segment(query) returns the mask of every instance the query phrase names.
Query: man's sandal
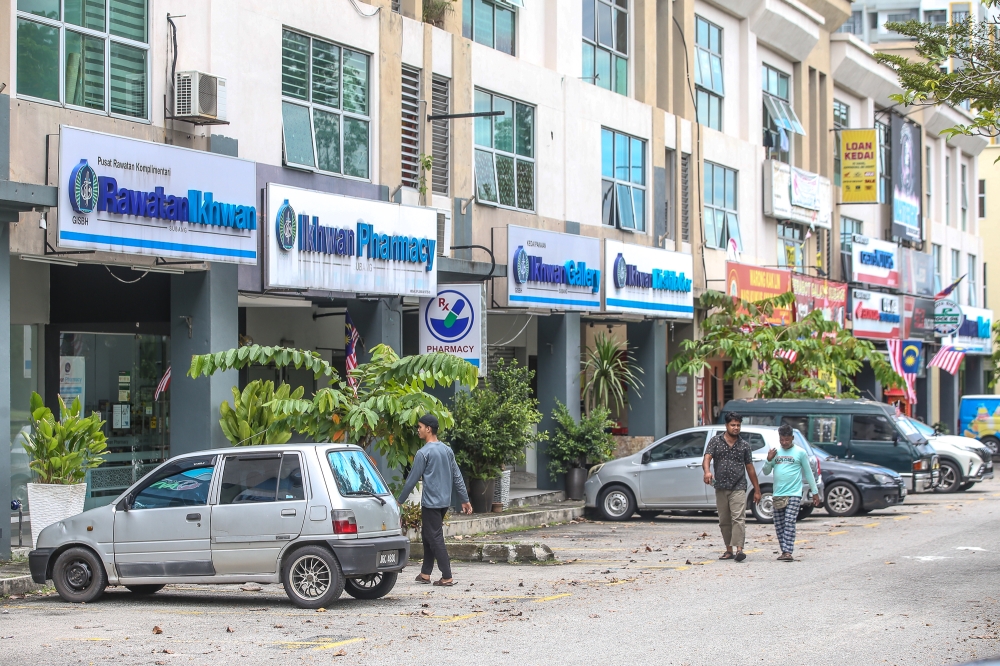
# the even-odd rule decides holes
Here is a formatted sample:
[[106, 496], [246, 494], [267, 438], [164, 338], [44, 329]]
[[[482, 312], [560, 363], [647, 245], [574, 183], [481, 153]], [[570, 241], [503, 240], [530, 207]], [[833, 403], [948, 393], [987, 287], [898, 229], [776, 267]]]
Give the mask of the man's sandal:
[[416, 578], [415, 577], [415, 582], [422, 584], [431, 584], [432, 582], [430, 578], [431, 577], [425, 578], [421, 575], [418, 574]]
[[453, 586], [456, 584], [454, 579], [446, 582], [443, 578], [439, 580], [434, 582], [432, 586]]
[[718, 558], [721, 560], [729, 560], [734, 559], [734, 554], [730, 552], [727, 552]]

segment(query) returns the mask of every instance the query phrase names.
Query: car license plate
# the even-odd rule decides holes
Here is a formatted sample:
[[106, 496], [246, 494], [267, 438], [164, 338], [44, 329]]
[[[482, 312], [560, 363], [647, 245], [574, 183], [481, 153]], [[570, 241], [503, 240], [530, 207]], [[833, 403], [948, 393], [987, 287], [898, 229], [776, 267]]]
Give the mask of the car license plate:
[[378, 566], [390, 566], [398, 563], [398, 551], [393, 550], [391, 551], [383, 551], [378, 553]]

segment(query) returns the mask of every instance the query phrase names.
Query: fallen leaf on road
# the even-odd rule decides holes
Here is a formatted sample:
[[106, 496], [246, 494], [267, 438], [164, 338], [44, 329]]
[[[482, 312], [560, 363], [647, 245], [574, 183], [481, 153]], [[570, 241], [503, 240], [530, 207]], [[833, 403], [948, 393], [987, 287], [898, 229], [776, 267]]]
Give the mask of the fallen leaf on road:
[[689, 559], [685, 561], [686, 566], [687, 565], [691, 565], [692, 563]]
[[523, 615], [523, 612], [521, 611], [516, 611], [518, 612], [513, 612], [509, 614], [513, 617], [519, 617]]
[[158, 666], [162, 666], [166, 664], [168, 662], [164, 661], [157, 661], [154, 663]]
[[427, 603], [420, 603], [421, 607], [425, 608], [429, 607], [429, 604]]
[[346, 656], [347, 654], [346, 649], [342, 649], [332, 655], [333, 657]]
[[231, 626], [227, 626], [226, 631], [228, 633], [235, 633], [236, 630]]
[[653, 550], [648, 545], [645, 547], [645, 551], [648, 552], [653, 552]]
[[316, 612], [319, 613], [323, 613], [327, 612], [327, 609], [321, 607], [321, 608], [316, 609]]
[[893, 565], [896, 563], [891, 561], [886, 561], [885, 564], [888, 565]]
[[162, 634], [163, 630], [158, 626], [154, 626], [152, 630], [153, 635], [154, 634]]
[[261, 586], [254, 584], [248, 584], [240, 587], [241, 591], [252, 592], [257, 592], [262, 590]]
[[278, 629], [284, 628], [284, 625], [274, 625], [274, 628], [280, 628]]
[[78, 625], [77, 625], [72, 628], [76, 629], [82, 629], [85, 627]]
[[174, 652], [172, 650], [168, 649], [164, 649], [163, 648], [162, 653], [169, 654], [174, 654]]
[[518, 587], [524, 587], [524, 583], [523, 582], [519, 582]]
[[432, 612], [428, 610], [422, 610], [420, 611], [421, 615], [428, 616], [432, 615]]
[[751, 612], [747, 615], [763, 615], [763, 611], [758, 611], [756, 612]]
[[589, 618], [597, 618], [601, 617], [597, 614], [593, 614], [589, 615]]

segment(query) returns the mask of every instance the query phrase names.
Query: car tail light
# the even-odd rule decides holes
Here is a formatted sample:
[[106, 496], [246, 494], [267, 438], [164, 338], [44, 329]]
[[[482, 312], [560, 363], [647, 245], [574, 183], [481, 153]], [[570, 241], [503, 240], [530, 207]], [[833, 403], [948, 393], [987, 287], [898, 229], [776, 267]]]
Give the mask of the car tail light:
[[354, 512], [350, 510], [334, 510], [332, 513], [332, 521], [334, 534], [357, 534], [358, 530]]

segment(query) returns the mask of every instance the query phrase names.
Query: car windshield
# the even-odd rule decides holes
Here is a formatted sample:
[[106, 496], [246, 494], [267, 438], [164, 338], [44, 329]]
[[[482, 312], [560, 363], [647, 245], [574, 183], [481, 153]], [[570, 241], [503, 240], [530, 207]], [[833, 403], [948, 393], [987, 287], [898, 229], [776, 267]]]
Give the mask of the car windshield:
[[928, 444], [926, 437], [913, 425], [913, 421], [909, 418], [904, 416], [899, 416], [894, 419], [897, 427], [903, 434], [910, 443], [917, 445]]
[[926, 424], [912, 419], [906, 419], [909, 423], [914, 428], [921, 434], [925, 437], [929, 438], [935, 435], [934, 429]]
[[361, 494], [387, 495], [388, 491], [380, 475], [365, 453], [359, 450], [339, 450], [328, 452], [327, 457], [341, 495], [346, 496]]

